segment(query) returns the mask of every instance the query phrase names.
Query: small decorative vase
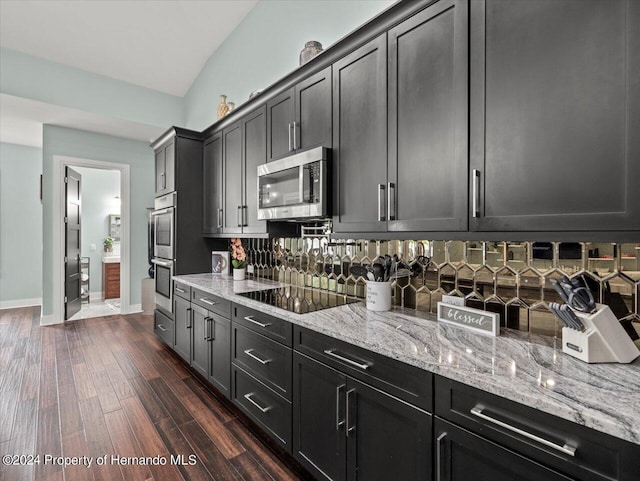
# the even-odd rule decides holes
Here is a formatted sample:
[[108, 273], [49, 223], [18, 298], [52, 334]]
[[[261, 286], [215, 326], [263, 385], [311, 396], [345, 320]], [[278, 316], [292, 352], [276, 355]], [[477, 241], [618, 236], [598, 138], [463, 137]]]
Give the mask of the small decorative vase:
[[246, 270], [246, 268], [240, 268], [238, 269], [234, 268], [233, 271], [233, 277], [234, 281], [240, 281], [245, 280]]
[[220, 119], [224, 117], [228, 112], [230, 110], [228, 105], [226, 102], [227, 95], [220, 95], [220, 102], [217, 108], [217, 119]]
[[322, 44], [316, 41], [307, 41], [304, 48], [300, 53], [299, 60], [299, 64], [302, 65], [309, 61], [318, 54], [323, 51]]
[[228, 105], [228, 109], [227, 114], [231, 112], [235, 107], [235, 103], [233, 102], [228, 102], [227, 105]]

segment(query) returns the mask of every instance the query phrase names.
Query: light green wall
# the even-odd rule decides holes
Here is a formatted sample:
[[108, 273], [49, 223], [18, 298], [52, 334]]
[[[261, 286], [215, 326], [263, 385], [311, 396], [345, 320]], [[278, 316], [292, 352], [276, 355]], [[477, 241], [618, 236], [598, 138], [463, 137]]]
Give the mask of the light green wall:
[[22, 53], [0, 48], [0, 92], [6, 94], [102, 115], [113, 118], [136, 122], [149, 125], [166, 127], [183, 124], [183, 98], [163, 93], [71, 67], [30, 56]]
[[131, 196], [130, 201], [130, 223], [131, 269], [130, 300], [131, 304], [139, 304], [141, 300], [141, 279], [147, 277], [148, 262], [147, 257], [147, 207], [152, 207], [154, 202], [154, 155], [147, 143], [45, 124], [43, 128], [43, 190], [44, 194], [43, 205], [43, 237], [44, 241], [43, 260], [43, 315], [51, 315], [53, 311], [53, 246], [51, 240], [53, 233], [53, 157], [56, 155], [126, 164], [130, 165]]
[[39, 186], [42, 163], [41, 149], [6, 143], [0, 143], [0, 304], [9, 302], [42, 298], [42, 208], [39, 198]]
[[307, 40], [319, 40], [325, 48], [334, 43], [392, 4], [390, 0], [344, 1], [336, 0], [319, 0], [297, 1], [269, 0], [259, 2], [209, 59], [185, 97], [185, 124], [187, 128], [202, 130], [214, 123], [220, 94], [228, 94], [228, 100], [239, 105], [248, 99], [250, 92], [269, 86], [299, 66], [299, 53]]
[[[81, 256], [90, 258], [90, 293], [102, 293], [102, 271], [103, 241], [109, 232], [109, 214], [120, 214], [120, 199], [114, 198], [120, 195], [120, 172], [108, 170], [82, 167], [73, 167], [81, 176]], [[95, 244], [95, 250], [91, 250], [91, 244]]]

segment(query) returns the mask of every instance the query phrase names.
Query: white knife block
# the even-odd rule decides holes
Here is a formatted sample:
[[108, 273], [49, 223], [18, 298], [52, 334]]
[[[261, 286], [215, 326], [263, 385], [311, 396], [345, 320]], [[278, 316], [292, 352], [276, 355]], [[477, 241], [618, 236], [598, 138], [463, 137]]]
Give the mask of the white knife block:
[[562, 328], [562, 347], [564, 352], [587, 363], [604, 363], [608, 362], [629, 363], [640, 356], [640, 352], [607, 305], [597, 304], [595, 312], [590, 314], [574, 311], [585, 326], [584, 332], [566, 327]]

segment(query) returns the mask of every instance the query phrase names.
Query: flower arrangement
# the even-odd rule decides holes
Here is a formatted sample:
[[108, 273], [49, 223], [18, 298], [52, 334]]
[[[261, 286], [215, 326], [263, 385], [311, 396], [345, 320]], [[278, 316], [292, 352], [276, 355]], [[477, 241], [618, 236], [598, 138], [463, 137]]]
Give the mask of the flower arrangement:
[[106, 237], [103, 241], [104, 250], [105, 252], [109, 252], [112, 251], [114, 240], [112, 237]]
[[242, 244], [241, 239], [237, 238], [232, 238], [230, 241], [231, 246], [232, 260], [232, 264], [235, 269], [240, 269], [245, 268], [247, 262], [247, 258], [245, 250]]

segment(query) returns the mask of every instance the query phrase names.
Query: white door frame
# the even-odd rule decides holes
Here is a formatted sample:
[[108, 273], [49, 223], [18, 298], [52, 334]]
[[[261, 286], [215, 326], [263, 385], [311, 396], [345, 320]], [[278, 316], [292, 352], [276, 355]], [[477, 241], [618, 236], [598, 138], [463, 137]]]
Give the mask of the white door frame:
[[120, 285], [120, 306], [121, 314], [127, 314], [131, 311], [130, 298], [130, 166], [125, 164], [55, 155], [53, 155], [53, 176], [54, 180], [53, 191], [53, 250], [54, 256], [53, 263], [53, 319], [64, 322], [64, 238], [65, 234], [64, 223], [65, 202], [64, 187], [65, 167], [84, 167], [108, 170], [116, 170], [120, 172], [121, 217], [120, 239], [121, 250], [120, 255], [121, 260], [120, 267], [121, 274]]

